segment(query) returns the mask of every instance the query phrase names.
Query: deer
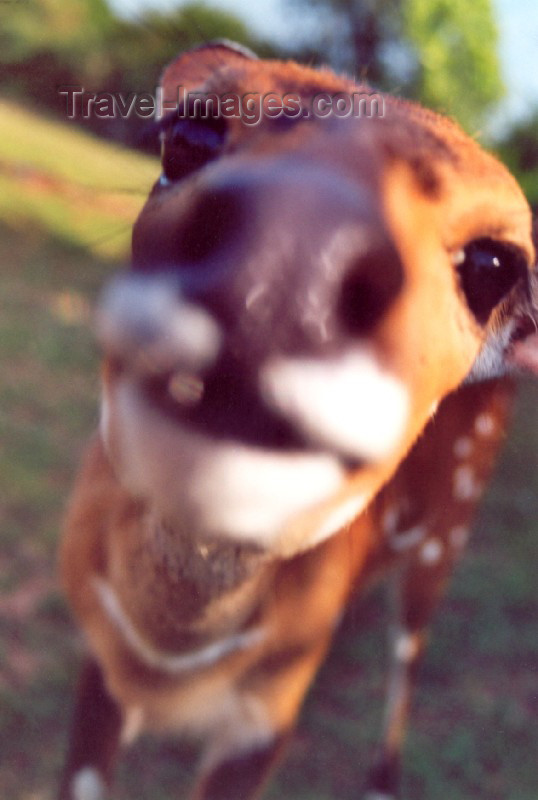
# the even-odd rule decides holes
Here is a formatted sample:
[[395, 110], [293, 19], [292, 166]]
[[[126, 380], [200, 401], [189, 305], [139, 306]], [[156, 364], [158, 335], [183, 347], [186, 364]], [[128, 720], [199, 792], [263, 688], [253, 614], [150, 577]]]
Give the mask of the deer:
[[[508, 170], [449, 119], [404, 100], [384, 94], [382, 115], [311, 114], [312, 100], [368, 91], [350, 78], [288, 61], [263, 60], [236, 44], [217, 40], [180, 54], [163, 72], [156, 132], [161, 140], [163, 170], [133, 227], [131, 268], [111, 281], [97, 306], [95, 329], [103, 353], [101, 423], [90, 442], [69, 503], [60, 550], [61, 581], [88, 648], [79, 681], [60, 800], [94, 800], [109, 794], [118, 753], [144, 731], [182, 736], [201, 746], [189, 800], [251, 800], [259, 798], [292, 737], [304, 696], [325, 657], [347, 602], [386, 574], [391, 576], [398, 601], [391, 631], [391, 661], [384, 726], [378, 757], [364, 783], [368, 800], [392, 800], [398, 796], [402, 740], [429, 625], [467, 541], [472, 520], [504, 439], [517, 370], [536, 371], [535, 254], [529, 205]], [[207, 98], [242, 98], [251, 93], [263, 98], [256, 126], [216, 108]], [[279, 109], [274, 97], [296, 99]]]

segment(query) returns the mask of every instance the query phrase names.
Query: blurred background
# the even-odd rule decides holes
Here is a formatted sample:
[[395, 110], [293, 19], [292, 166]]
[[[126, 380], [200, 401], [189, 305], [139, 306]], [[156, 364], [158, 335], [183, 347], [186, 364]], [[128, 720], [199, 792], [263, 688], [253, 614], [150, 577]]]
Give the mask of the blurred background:
[[[533, 207], [538, 205], [538, 10], [532, 0], [261, 0], [185, 4], [163, 0], [0, 0], [0, 569], [0, 797], [4, 800], [52, 800], [61, 763], [81, 645], [57, 585], [55, 554], [61, 516], [83, 445], [98, 420], [98, 358], [89, 327], [91, 305], [105, 278], [128, 259], [130, 227], [159, 171], [157, 159], [141, 147], [141, 125], [138, 119], [68, 119], [60, 86], [82, 86], [90, 92], [154, 91], [161, 68], [179, 50], [220, 36], [239, 41], [265, 56], [291, 57], [353, 73], [379, 88], [419, 100], [458, 119], [469, 132], [497, 151], [518, 177]], [[499, 471], [477, 523], [470, 551], [456, 575], [432, 635], [405, 752], [404, 800], [535, 800], [538, 796], [538, 503], [538, 389], [522, 381], [512, 430]], [[310, 694], [290, 754], [267, 796], [276, 800], [356, 800], [380, 730], [386, 660], [384, 592], [380, 589], [349, 610], [330, 657]], [[174, 742], [140, 741], [123, 760], [116, 800], [162, 800], [182, 795], [188, 773], [177, 756], [193, 757]]]

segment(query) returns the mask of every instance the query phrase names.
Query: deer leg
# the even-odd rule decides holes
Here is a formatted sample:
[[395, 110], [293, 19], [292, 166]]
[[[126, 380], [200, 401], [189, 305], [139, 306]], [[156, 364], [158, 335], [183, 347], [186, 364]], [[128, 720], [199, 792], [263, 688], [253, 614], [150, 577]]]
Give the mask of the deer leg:
[[[489, 481], [506, 424], [512, 393], [510, 385], [503, 381], [481, 384], [470, 384], [447, 399], [395, 478], [388, 494], [387, 508], [398, 508], [398, 498], [411, 498], [412, 521], [393, 522], [400, 530], [389, 530], [393, 563], [397, 565], [399, 555], [406, 560], [395, 584], [396, 623], [391, 632], [391, 661], [382, 745], [369, 781], [369, 800], [390, 800], [398, 796], [400, 752], [406, 725], [412, 693], [427, 639], [428, 628], [456, 563], [464, 552], [469, 529], [484, 486]], [[387, 533], [387, 522], [382, 526]]]
[[262, 748], [254, 750], [242, 755], [228, 758], [201, 778], [189, 800], [253, 800], [260, 797], [272, 773], [284, 754], [290, 735], [284, 734], [277, 737], [274, 741]]
[[119, 708], [109, 693], [105, 685], [101, 669], [93, 659], [88, 658], [83, 666], [78, 684], [75, 708], [71, 725], [71, 732], [66, 763], [60, 786], [59, 800], [104, 800], [106, 788], [110, 785], [115, 761], [119, 745], [122, 726], [122, 716]]
[[364, 800], [395, 800], [399, 795], [401, 750], [405, 734], [411, 701], [426, 644], [429, 625], [445, 590], [446, 584], [452, 572], [454, 560], [448, 558], [440, 559], [438, 564], [427, 564], [417, 557], [403, 572], [398, 574], [393, 585], [394, 605], [396, 609], [395, 622], [390, 629], [390, 662], [381, 748], [368, 780], [368, 791]]

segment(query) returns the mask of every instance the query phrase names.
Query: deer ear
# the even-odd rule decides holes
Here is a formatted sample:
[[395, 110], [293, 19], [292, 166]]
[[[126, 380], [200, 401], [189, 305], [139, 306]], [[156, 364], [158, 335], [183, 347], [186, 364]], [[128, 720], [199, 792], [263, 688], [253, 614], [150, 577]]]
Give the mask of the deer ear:
[[[201, 88], [209, 77], [222, 68], [240, 66], [244, 64], [246, 60], [257, 60], [256, 54], [248, 48], [225, 39], [213, 41], [182, 53], [164, 69], [160, 82], [160, 87], [162, 91], [162, 101], [174, 103], [177, 99], [179, 86], [184, 87], [187, 91]], [[162, 107], [158, 113], [162, 116]]]

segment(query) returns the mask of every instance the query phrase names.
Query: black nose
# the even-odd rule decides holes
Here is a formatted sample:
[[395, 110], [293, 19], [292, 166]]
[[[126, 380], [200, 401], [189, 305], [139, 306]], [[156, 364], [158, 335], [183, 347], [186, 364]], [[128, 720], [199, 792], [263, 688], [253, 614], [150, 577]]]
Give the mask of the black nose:
[[352, 335], [365, 336], [377, 325], [400, 292], [404, 283], [402, 266], [398, 253], [390, 242], [372, 245], [356, 259], [355, 263], [349, 268], [343, 279], [338, 302], [337, 313], [344, 330]]
[[229, 331], [243, 338], [237, 349], [245, 349], [245, 342], [261, 352], [269, 348], [304, 352], [314, 343], [336, 342], [338, 338], [366, 336], [376, 326], [399, 293], [403, 283], [403, 270], [398, 254], [384, 226], [375, 191], [356, 176], [349, 177], [334, 169], [301, 161], [269, 160], [259, 163], [218, 169], [194, 188], [178, 186], [151, 199], [137, 222], [133, 236], [133, 267], [140, 272], [173, 272], [185, 298], [205, 307]]
[[238, 238], [245, 235], [247, 197], [244, 192], [234, 186], [225, 186], [210, 190], [199, 198], [192, 209], [182, 221], [175, 252], [178, 262], [195, 266], [225, 256], [226, 252]]
[[179, 276], [188, 274], [190, 270], [197, 273], [203, 270], [203, 278], [207, 279], [207, 273], [229, 255], [229, 250], [232, 245], [237, 249], [245, 237], [246, 209], [247, 201], [244, 188], [230, 181], [222, 185], [208, 186], [193, 196], [171, 190], [155, 198], [151, 197], [134, 226], [132, 244], [132, 261], [134, 271], [142, 273], [176, 272]]

